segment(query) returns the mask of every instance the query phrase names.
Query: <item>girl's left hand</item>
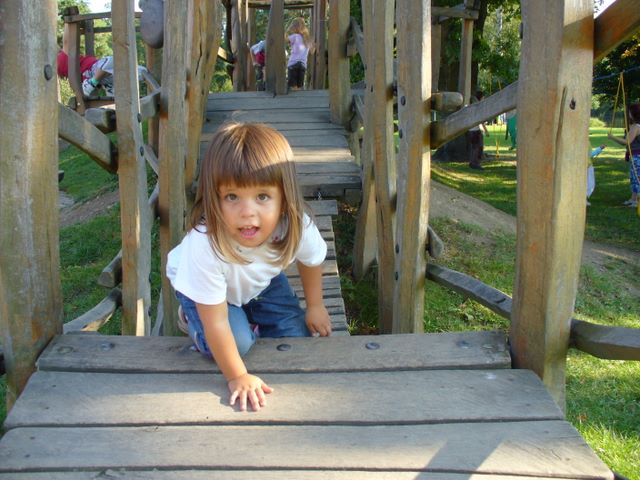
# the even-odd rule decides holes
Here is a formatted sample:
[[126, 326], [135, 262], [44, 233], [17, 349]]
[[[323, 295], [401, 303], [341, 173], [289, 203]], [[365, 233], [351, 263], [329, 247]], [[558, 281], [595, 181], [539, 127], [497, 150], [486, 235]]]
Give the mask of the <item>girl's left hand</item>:
[[329, 336], [332, 330], [330, 317], [327, 310], [323, 304], [319, 305], [307, 306], [305, 321], [309, 330], [313, 336]]

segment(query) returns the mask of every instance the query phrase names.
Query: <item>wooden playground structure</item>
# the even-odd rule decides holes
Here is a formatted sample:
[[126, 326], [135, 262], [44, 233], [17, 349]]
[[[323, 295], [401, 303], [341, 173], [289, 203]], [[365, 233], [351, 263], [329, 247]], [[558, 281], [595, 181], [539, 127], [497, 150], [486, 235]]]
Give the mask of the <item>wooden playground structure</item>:
[[[58, 103], [55, 69], [57, 3], [51, 0], [34, 3], [8, 0], [3, 13], [0, 74], [2, 250], [0, 261], [0, 315], [9, 411], [0, 445], [0, 478], [255, 478], [403, 479], [616, 478], [564, 418], [565, 360], [569, 346], [602, 358], [640, 360], [640, 334], [632, 329], [605, 327], [572, 320], [584, 233], [584, 212], [592, 65], [640, 28], [640, 13], [634, 0], [617, 0], [594, 21], [592, 2], [573, 0], [522, 0], [523, 33], [519, 80], [478, 103], [469, 106], [472, 34], [478, 6], [467, 0], [455, 8], [432, 7], [430, 1], [362, 0], [363, 26], [351, 19], [348, 2], [341, 0], [164, 0], [162, 49], [147, 46], [147, 94], [139, 99], [136, 50], [136, 16], [132, 0], [113, 0], [110, 14], [82, 15], [68, 11], [63, 20], [69, 40], [70, 82], [76, 94], [75, 110]], [[181, 240], [203, 141], [225, 119], [263, 121], [282, 131], [292, 144], [300, 182], [330, 249], [322, 281], [336, 334], [328, 338], [261, 339], [247, 357], [247, 368], [266, 377], [276, 389], [264, 411], [244, 415], [225, 404], [226, 384], [215, 364], [189, 349], [189, 340], [176, 334], [177, 301], [165, 277], [159, 305], [150, 305], [151, 225], [158, 220], [162, 272], [168, 251]], [[517, 107], [519, 117], [517, 255], [513, 298], [463, 274], [433, 265], [427, 255], [438, 256], [439, 238], [429, 229], [430, 151], [479, 123]], [[63, 325], [59, 256], [57, 140], [59, 136], [85, 150], [99, 166], [118, 175], [123, 249], [104, 270], [98, 282], [111, 290], [93, 310]], [[336, 214], [335, 198], [360, 201], [353, 274], [361, 275], [377, 263], [381, 336], [349, 336], [335, 257], [331, 216]], [[424, 281], [433, 280], [465, 294], [511, 320], [508, 338], [500, 332], [423, 334]], [[115, 109], [102, 109], [81, 95], [78, 58], [82, 35], [90, 39], [93, 19], [111, 16], [113, 30]], [[317, 51], [311, 62], [310, 91], [285, 92], [284, 9], [310, 9]], [[438, 92], [439, 24], [451, 18], [462, 18], [459, 92]], [[247, 45], [255, 38], [255, 13], [257, 8], [268, 9], [266, 92], [253, 92]], [[233, 93], [209, 94], [208, 88], [218, 54], [233, 63]], [[364, 88], [352, 88], [348, 68], [351, 55], [359, 55], [366, 67]], [[122, 336], [92, 335], [119, 307], [122, 311]], [[222, 9], [227, 9], [228, 51], [220, 46]], [[451, 113], [442, 119], [432, 121], [432, 111]], [[397, 152], [393, 141], [395, 121], [400, 136]], [[148, 140], [143, 140], [141, 122], [148, 121]], [[105, 134], [117, 131], [117, 147]], [[287, 274], [297, 289], [294, 271]]]

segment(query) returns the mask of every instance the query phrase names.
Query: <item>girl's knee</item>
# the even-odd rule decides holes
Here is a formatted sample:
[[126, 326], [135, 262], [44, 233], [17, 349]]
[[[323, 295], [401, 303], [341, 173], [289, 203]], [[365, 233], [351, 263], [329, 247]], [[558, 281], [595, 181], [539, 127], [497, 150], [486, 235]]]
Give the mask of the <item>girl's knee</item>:
[[242, 334], [238, 334], [234, 333], [236, 344], [238, 351], [241, 357], [244, 357], [249, 351], [255, 343], [257, 338], [253, 331], [249, 330], [249, 332], [242, 332]]

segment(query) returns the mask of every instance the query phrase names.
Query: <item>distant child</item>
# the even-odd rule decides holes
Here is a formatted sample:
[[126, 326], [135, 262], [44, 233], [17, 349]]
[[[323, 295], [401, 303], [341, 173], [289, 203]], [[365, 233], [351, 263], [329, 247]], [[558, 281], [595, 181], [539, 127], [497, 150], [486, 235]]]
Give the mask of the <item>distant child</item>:
[[[328, 248], [312, 219], [305, 212], [303, 200], [298, 187], [291, 148], [282, 134], [264, 124], [224, 124], [215, 134], [202, 161], [196, 198], [190, 217], [190, 229], [180, 244], [168, 254], [167, 273], [181, 306], [181, 329], [189, 335], [198, 350], [208, 356], [212, 355], [228, 383], [231, 406], [239, 399], [240, 410], [246, 410], [247, 400], [255, 411], [266, 404], [265, 394], [273, 392], [259, 377], [249, 374], [242, 359], [259, 337], [280, 337], [327, 336], [331, 334], [331, 322], [322, 298], [322, 265]], [[298, 299], [282, 270], [295, 261], [300, 275], [307, 307], [306, 312], [300, 307]]]
[[298, 17], [292, 21], [287, 31], [290, 45], [290, 53], [287, 65], [288, 69], [288, 87], [292, 90], [298, 90], [303, 88], [307, 64], [308, 53], [313, 47], [309, 32], [302, 17]]
[[266, 41], [262, 40], [250, 47], [250, 51], [253, 63], [255, 73], [256, 81], [256, 89], [259, 91], [264, 91], [265, 87], [264, 82], [265, 51], [265, 42]]
[[588, 207], [590, 204], [589, 199], [593, 192], [595, 188], [595, 174], [594, 167], [592, 163], [592, 159], [599, 155], [603, 151], [606, 146], [603, 144], [596, 148], [591, 151], [589, 159], [589, 163], [587, 173], [587, 199], [586, 203]]
[[[81, 55], [79, 56], [83, 96], [90, 98], [96, 97], [100, 89], [104, 89], [105, 95], [110, 97], [114, 97], [113, 84], [114, 60], [112, 56], [106, 56], [99, 59], [93, 56], [87, 55], [88, 56]], [[68, 78], [68, 56], [64, 49], [58, 51], [57, 60], [57, 72], [59, 77], [64, 78]], [[140, 80], [143, 73], [147, 69], [143, 66], [138, 66], [138, 74]]]
[[628, 116], [630, 124], [626, 138], [617, 137], [609, 133], [608, 138], [621, 145], [625, 146], [627, 150], [625, 158], [630, 159], [630, 170], [629, 174], [631, 187], [631, 197], [622, 204], [634, 208], [638, 208], [638, 194], [640, 191], [640, 104], [635, 103], [628, 106]]

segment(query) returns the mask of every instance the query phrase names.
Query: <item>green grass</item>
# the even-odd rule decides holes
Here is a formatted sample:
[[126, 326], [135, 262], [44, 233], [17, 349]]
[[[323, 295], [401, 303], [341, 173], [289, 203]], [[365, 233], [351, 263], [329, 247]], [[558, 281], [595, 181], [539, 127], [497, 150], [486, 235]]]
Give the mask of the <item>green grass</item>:
[[[594, 161], [596, 188], [590, 199], [592, 205], [587, 210], [587, 216], [585, 236], [590, 240], [640, 251], [640, 219], [634, 209], [623, 206], [622, 202], [630, 197], [629, 176], [629, 164], [624, 161], [624, 147], [607, 140], [608, 128], [591, 128], [590, 133], [590, 140], [592, 147], [605, 144], [606, 148]], [[475, 197], [511, 215], [516, 215], [516, 154], [508, 149], [509, 144], [504, 138], [504, 127], [490, 126], [491, 136], [485, 139], [485, 153], [487, 157], [483, 171], [476, 171], [469, 169], [466, 163], [433, 163], [432, 168], [432, 179]], [[614, 134], [622, 136], [622, 131], [614, 129]], [[500, 144], [496, 151], [495, 142]]]

